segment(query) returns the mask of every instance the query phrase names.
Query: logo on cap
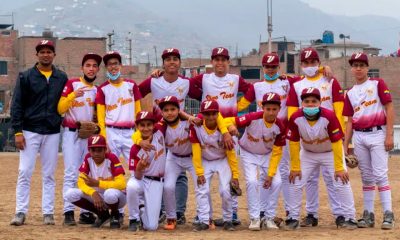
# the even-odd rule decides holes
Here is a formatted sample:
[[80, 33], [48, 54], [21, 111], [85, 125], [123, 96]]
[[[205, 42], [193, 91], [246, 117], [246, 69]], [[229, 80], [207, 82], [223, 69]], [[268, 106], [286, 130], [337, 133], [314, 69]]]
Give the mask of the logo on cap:
[[142, 112], [140, 117], [141, 119], [145, 118], [148, 114], [147, 110], [146, 112]]
[[170, 53], [174, 51], [174, 48], [168, 48], [170, 49], [166, 49], [168, 53]]
[[42, 40], [40, 44], [43, 45], [47, 44], [49, 41], [47, 40]]
[[307, 58], [311, 56], [312, 52], [312, 50], [306, 50], [305, 53], [305, 58]]
[[171, 96], [166, 96], [164, 99], [164, 101], [168, 101], [173, 97]]
[[274, 60], [275, 56], [268, 56], [267, 63], [270, 63]]
[[267, 99], [267, 101], [270, 101], [275, 95], [275, 93], [269, 93]]
[[357, 53], [354, 58], [357, 59], [362, 56], [362, 53]]
[[312, 93], [313, 92], [315, 88], [311, 87], [309, 89], [308, 87], [306, 93]]
[[212, 102], [213, 101], [206, 101], [204, 107], [204, 109], [208, 109], [210, 106]]
[[99, 141], [100, 137], [98, 136], [96, 136], [92, 138], [92, 143], [91, 144], [93, 145], [97, 143]]
[[217, 54], [221, 54], [224, 50], [224, 48], [220, 48], [222, 47], [218, 48]]

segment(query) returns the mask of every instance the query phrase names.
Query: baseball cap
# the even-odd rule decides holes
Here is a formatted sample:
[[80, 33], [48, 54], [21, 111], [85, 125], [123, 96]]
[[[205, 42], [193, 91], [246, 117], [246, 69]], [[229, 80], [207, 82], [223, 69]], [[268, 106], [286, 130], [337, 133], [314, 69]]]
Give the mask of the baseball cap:
[[202, 102], [200, 108], [200, 113], [209, 112], [219, 112], [219, 105], [217, 101], [213, 100], [206, 100]]
[[136, 117], [135, 124], [138, 125], [138, 123], [144, 120], [149, 120], [153, 122], [155, 122], [155, 119], [152, 112], [146, 111], [141, 111], [137, 113]]
[[301, 94], [301, 99], [302, 101], [306, 98], [310, 96], [314, 96], [319, 100], [321, 99], [320, 92], [318, 88], [308, 87], [310, 88], [307, 88], [303, 89], [303, 90]]
[[172, 55], [178, 57], [179, 59], [181, 58], [179, 50], [175, 48], [167, 48], [169, 49], [165, 49], [162, 54], [162, 56], [161, 56], [164, 61], [166, 59], [164, 58], [168, 58], [167, 57]]
[[352, 65], [355, 61], [359, 62], [363, 62], [364, 63], [368, 66], [369, 66], [369, 62], [368, 57], [365, 53], [361, 52], [356, 52], [358, 53], [353, 53], [350, 59], [349, 60], [349, 64]]
[[265, 66], [279, 66], [279, 56], [275, 53], [268, 53], [264, 55], [262, 59], [262, 65]]
[[165, 105], [170, 104], [172, 104], [178, 107], [178, 109], [180, 108], [179, 101], [177, 98], [178, 97], [172, 96], [167, 96], [163, 98], [159, 101], [158, 105], [160, 109], [163, 109]]
[[213, 58], [220, 56], [227, 58], [228, 60], [230, 59], [229, 52], [226, 48], [222, 47], [216, 47], [218, 48], [214, 48], [212, 51], [211, 59], [215, 59]]
[[106, 148], [107, 146], [105, 137], [104, 137], [101, 135], [92, 135], [92, 136], [88, 138], [88, 148], [101, 147], [102, 147]]
[[93, 53], [88, 53], [84, 55], [82, 61], [82, 67], [86, 61], [90, 59], [92, 59], [96, 61], [98, 65], [100, 65], [102, 61], [102, 57], [100, 55]]
[[264, 105], [268, 103], [279, 104], [280, 106], [281, 102], [280, 95], [276, 93], [271, 92], [269, 93], [264, 94], [262, 101], [262, 105]]
[[54, 53], [55, 51], [55, 46], [53, 42], [54, 41], [44, 39], [44, 40], [39, 41], [35, 48], [38, 53], [42, 48], [46, 47], [50, 48]]
[[105, 65], [107, 65], [108, 60], [112, 58], [116, 58], [118, 59], [120, 63], [122, 63], [122, 59], [120, 54], [118, 52], [114, 51], [110, 51], [106, 53], [103, 57], [103, 61]]
[[310, 47], [311, 48], [306, 48], [301, 51], [300, 57], [300, 61], [303, 62], [307, 60], [315, 60], [313, 59], [320, 61], [318, 53], [315, 49]]

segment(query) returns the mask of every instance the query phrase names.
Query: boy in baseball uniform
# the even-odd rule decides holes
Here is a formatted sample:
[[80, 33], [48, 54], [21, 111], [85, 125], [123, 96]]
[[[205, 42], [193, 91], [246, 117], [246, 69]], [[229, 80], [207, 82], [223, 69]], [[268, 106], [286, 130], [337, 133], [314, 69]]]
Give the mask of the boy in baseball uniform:
[[[342, 114], [344, 103], [343, 92], [338, 81], [334, 78], [329, 78], [322, 75], [319, 70], [320, 68], [320, 61], [319, 56], [316, 50], [312, 48], [306, 48], [301, 51], [300, 58], [302, 70], [305, 76], [301, 79], [293, 83], [290, 89], [287, 101], [288, 111], [288, 118], [301, 107], [301, 95], [303, 90], [311, 87], [319, 89], [321, 96], [321, 106], [334, 112], [341, 125], [342, 129], [344, 129], [344, 123]], [[307, 216], [301, 221], [301, 227], [318, 226], [318, 217], [319, 201], [318, 190], [320, 171], [318, 167], [311, 175], [309, 181], [306, 185], [306, 206]], [[327, 188], [329, 189], [328, 194], [329, 200], [333, 207], [333, 211], [335, 215], [339, 215], [341, 205], [335, 194], [332, 180], [330, 177], [330, 170], [322, 166], [321, 168], [323, 177]]]
[[368, 73], [369, 64], [367, 55], [364, 53], [354, 53], [349, 61], [352, 73], [355, 80], [355, 84], [346, 94], [345, 104], [343, 115], [348, 117], [344, 146], [346, 155], [348, 152], [348, 145], [353, 136], [354, 153], [357, 157], [359, 161], [359, 168], [361, 172], [361, 177], [363, 185], [363, 200], [364, 210], [362, 218], [358, 222], [358, 227], [363, 228], [374, 227], [374, 202], [376, 186], [377, 186], [379, 193], [384, 216], [383, 217], [382, 229], [393, 229], [394, 225], [394, 217], [392, 209], [391, 189], [388, 178], [388, 165], [389, 151], [393, 149], [393, 134], [394, 112], [392, 100], [390, 92], [383, 79], [369, 78]]
[[200, 223], [195, 226], [193, 230], [198, 231], [206, 230], [210, 228], [212, 212], [210, 206], [210, 185], [211, 179], [214, 173], [218, 173], [220, 195], [222, 199], [223, 221], [223, 225], [224, 229], [230, 231], [235, 230], [232, 221], [232, 198], [230, 190], [230, 184], [239, 187], [238, 176], [239, 178], [238, 163], [234, 149], [228, 150], [223, 147], [222, 139], [222, 135], [217, 126], [217, 119], [219, 112], [219, 105], [217, 101], [213, 100], [206, 100], [201, 103], [200, 112], [204, 118], [204, 123], [200, 126], [191, 125], [190, 130], [190, 140], [192, 144], [193, 164], [197, 177], [197, 187], [196, 191], [197, 209], [198, 216]]
[[127, 189], [129, 216], [129, 225], [128, 230], [136, 232], [142, 227], [146, 230], [152, 231], [157, 230], [163, 191], [166, 156], [165, 148], [164, 135], [159, 129], [154, 126], [155, 121], [152, 112], [142, 111], [137, 114], [136, 119], [137, 130], [140, 131], [142, 138], [150, 141], [154, 148], [149, 151], [144, 150], [139, 145], [133, 144], [130, 155], [129, 168], [131, 175], [127, 185]]
[[[278, 229], [274, 221], [278, 199], [282, 184], [280, 173], [276, 171], [283, 154], [283, 147], [285, 144], [285, 127], [283, 122], [277, 118], [280, 111], [281, 101], [281, 96], [276, 93], [266, 93], [263, 97], [261, 104], [263, 111], [247, 114], [243, 116], [234, 118], [226, 118], [226, 120], [240, 128], [245, 128], [244, 133], [239, 142], [240, 148], [240, 157], [246, 182], [248, 209], [250, 217], [250, 222], [249, 229], [255, 231], [260, 230], [261, 225], [260, 216], [260, 210], [264, 212], [265, 216], [262, 220], [263, 224], [266, 229]], [[260, 209], [260, 185], [267, 189], [266, 199], [267, 205], [266, 209]], [[264, 176], [264, 179], [257, 180], [257, 174], [259, 171], [260, 177]]]
[[[60, 100], [58, 104], [58, 113], [64, 117], [62, 124], [64, 130], [62, 136], [62, 147], [64, 162], [64, 176], [63, 195], [65, 195], [68, 189], [76, 187], [79, 172], [78, 169], [88, 151], [87, 144], [87, 139], [82, 139], [78, 137], [76, 121], [93, 121], [94, 113], [95, 99], [97, 91], [97, 87], [93, 83], [99, 70], [99, 67], [102, 61], [102, 57], [94, 53], [89, 53], [84, 55], [82, 62], [82, 67], [83, 77], [68, 80], [65, 86]], [[68, 202], [64, 202], [64, 225], [72, 226], [76, 224], [74, 217], [74, 212], [75, 206]], [[94, 214], [87, 212], [81, 210], [79, 221], [82, 224], [93, 224], [95, 220]]]
[[[325, 108], [321, 107], [321, 98], [320, 91], [316, 88], [311, 87], [303, 90], [301, 94], [302, 107], [290, 117], [287, 134], [289, 140], [289, 144], [291, 160], [291, 170], [289, 178], [290, 183], [289, 190], [290, 195], [289, 202], [289, 214], [284, 227], [287, 230], [294, 230], [300, 227], [299, 221], [302, 199], [302, 191], [313, 172], [317, 170], [322, 166], [326, 168], [329, 174], [330, 181], [333, 183], [333, 191], [329, 194], [335, 194], [340, 203], [340, 212], [335, 213], [337, 227], [343, 227], [349, 229], [356, 229], [355, 212], [353, 196], [344, 159], [344, 154], [342, 142], [343, 133], [339, 122], [333, 111]], [[331, 188], [327, 188], [328, 192], [332, 190]], [[331, 209], [333, 207], [330, 201]]]
[[121, 163], [116, 155], [107, 151], [106, 139], [100, 135], [94, 135], [88, 138], [88, 146], [89, 152], [86, 156], [79, 170], [80, 172], [77, 184], [79, 188], [69, 188], [65, 195], [65, 201], [70, 202], [79, 207], [95, 213], [98, 218], [92, 227], [100, 228], [110, 220], [110, 228], [120, 228], [119, 215], [118, 209], [123, 207], [126, 203], [126, 195], [125, 193], [126, 183], [124, 175], [125, 173]]

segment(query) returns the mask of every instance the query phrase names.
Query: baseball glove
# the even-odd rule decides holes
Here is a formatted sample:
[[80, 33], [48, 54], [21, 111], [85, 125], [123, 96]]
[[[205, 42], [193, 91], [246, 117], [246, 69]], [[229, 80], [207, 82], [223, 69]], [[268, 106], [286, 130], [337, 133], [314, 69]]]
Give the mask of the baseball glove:
[[88, 138], [92, 135], [97, 134], [100, 132], [100, 129], [96, 123], [89, 121], [77, 121], [76, 124], [78, 128], [78, 137], [84, 139]]
[[350, 168], [356, 168], [358, 165], [358, 160], [355, 155], [349, 155], [345, 156], [346, 165]]
[[242, 195], [242, 191], [240, 187], [239, 186], [235, 186], [231, 181], [230, 186], [230, 191], [232, 196], [240, 196]]

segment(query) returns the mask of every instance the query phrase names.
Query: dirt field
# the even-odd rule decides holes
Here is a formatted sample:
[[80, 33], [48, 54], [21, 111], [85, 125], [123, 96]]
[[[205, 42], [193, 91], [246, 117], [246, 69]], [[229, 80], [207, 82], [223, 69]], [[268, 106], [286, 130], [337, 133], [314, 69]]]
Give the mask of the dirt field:
[[[0, 170], [0, 189], [1, 193], [0, 210], [0, 239], [128, 239], [236, 239], [291, 239], [295, 238], [310, 239], [396, 239], [400, 239], [400, 233], [398, 225], [394, 230], [384, 231], [380, 229], [382, 218], [380, 203], [376, 200], [376, 227], [372, 229], [360, 229], [352, 231], [346, 230], [337, 230], [330, 212], [324, 186], [320, 190], [320, 225], [315, 228], [303, 228], [295, 232], [277, 231], [269, 231], [251, 232], [247, 230], [248, 220], [246, 197], [240, 197], [239, 214], [242, 220], [242, 225], [234, 232], [226, 232], [220, 229], [198, 233], [192, 232], [191, 219], [195, 216], [193, 187], [191, 186], [186, 216], [189, 221], [185, 226], [179, 226], [179, 230], [172, 232], [167, 232], [160, 228], [157, 232], [142, 232], [135, 234], [127, 231], [127, 218], [125, 218], [125, 224], [121, 230], [93, 229], [85, 226], [67, 227], [62, 227], [62, 194], [63, 164], [61, 155], [57, 172], [55, 226], [42, 226], [40, 162], [38, 160], [31, 187], [31, 200], [30, 209], [25, 226], [18, 227], [10, 226], [9, 223], [13, 216], [15, 209], [15, 190], [18, 168], [18, 153], [0, 153], [0, 161], [3, 166]], [[400, 157], [391, 157], [390, 164], [390, 178], [395, 216], [399, 218], [400, 193], [398, 189], [400, 185], [400, 169], [398, 165]], [[358, 217], [362, 211], [362, 191], [359, 172], [357, 169], [350, 172]], [[216, 181], [214, 177], [212, 191], [215, 209], [217, 217], [221, 215], [220, 203]], [[278, 215], [283, 217], [282, 201], [280, 201]], [[241, 186], [245, 190], [245, 182], [241, 178]], [[379, 193], [375, 195], [379, 200]]]

